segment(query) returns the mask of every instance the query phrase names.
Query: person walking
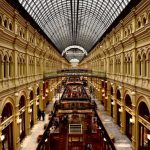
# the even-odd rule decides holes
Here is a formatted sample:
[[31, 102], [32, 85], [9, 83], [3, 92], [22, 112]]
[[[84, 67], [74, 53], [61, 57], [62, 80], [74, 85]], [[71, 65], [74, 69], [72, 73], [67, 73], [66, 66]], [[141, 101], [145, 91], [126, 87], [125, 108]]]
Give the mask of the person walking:
[[38, 120], [41, 120], [41, 111], [42, 110], [38, 109]]
[[44, 109], [41, 114], [42, 116], [43, 122], [45, 119], [45, 114]]

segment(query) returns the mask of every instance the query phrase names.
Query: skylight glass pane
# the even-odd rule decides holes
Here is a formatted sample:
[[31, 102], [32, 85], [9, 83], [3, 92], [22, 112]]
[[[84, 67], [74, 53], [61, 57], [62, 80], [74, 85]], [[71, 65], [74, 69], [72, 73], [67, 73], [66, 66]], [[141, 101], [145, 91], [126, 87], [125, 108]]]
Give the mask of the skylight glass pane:
[[59, 50], [62, 51], [68, 46], [73, 45], [78, 45], [78, 44], [88, 51], [90, 50], [97, 41], [103, 34], [111, 24], [119, 15], [122, 11], [128, 4], [131, 0], [71, 0], [73, 1], [67, 0], [19, 0], [19, 1], [26, 10], [33, 18], [41, 28], [54, 43]]

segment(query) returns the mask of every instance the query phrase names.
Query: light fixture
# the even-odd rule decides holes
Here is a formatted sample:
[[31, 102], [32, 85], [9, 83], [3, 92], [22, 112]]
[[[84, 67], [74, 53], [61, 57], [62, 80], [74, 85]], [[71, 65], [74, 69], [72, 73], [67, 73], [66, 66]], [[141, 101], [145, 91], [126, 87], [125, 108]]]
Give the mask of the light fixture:
[[105, 143], [107, 141], [105, 137], [104, 139]]
[[102, 94], [102, 96], [105, 96], [105, 94]]
[[111, 102], [112, 105], [116, 105], [115, 104], [114, 100], [113, 102]]
[[113, 85], [113, 83], [110, 84]]
[[147, 134], [147, 139], [150, 140], [150, 134]]
[[36, 85], [39, 86], [38, 82]]
[[99, 127], [100, 131], [102, 129], [100, 125]]
[[30, 109], [29, 108], [28, 113], [31, 113], [32, 111], [32, 109]]
[[46, 142], [49, 140], [46, 138], [45, 141]]
[[46, 93], [49, 93], [49, 91], [50, 90], [46, 89]]
[[48, 96], [48, 94], [45, 94], [45, 96]]
[[28, 90], [32, 90], [32, 87], [28, 87]]
[[122, 108], [119, 108], [119, 112], [123, 112]]
[[5, 135], [1, 135], [0, 138], [1, 142], [2, 141], [5, 139]]
[[18, 97], [19, 95], [18, 91], [17, 93], [16, 91], [15, 96]]
[[105, 92], [104, 88], [103, 90], [102, 88], [102, 92]]
[[43, 95], [42, 99], [44, 100], [45, 98]]
[[43, 80], [43, 85], [45, 83]]
[[39, 102], [36, 102], [36, 105], [39, 105]]
[[135, 95], [135, 91], [133, 91], [132, 90], [131, 95]]
[[106, 96], [105, 99], [108, 99], [108, 96]]
[[120, 86], [117, 88], [122, 89], [122, 87]]
[[130, 118], [129, 122], [130, 120], [130, 123], [135, 123], [135, 119], [134, 118]]
[[22, 121], [22, 119], [20, 118], [17, 119], [17, 124], [20, 124]]

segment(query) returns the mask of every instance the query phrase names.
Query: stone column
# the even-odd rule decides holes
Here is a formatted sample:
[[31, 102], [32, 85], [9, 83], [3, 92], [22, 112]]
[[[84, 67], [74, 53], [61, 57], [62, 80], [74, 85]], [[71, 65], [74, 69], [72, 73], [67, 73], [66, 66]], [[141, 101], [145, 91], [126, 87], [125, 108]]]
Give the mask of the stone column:
[[38, 123], [37, 122], [37, 107], [36, 103], [37, 99], [36, 101], [37, 98], [35, 97], [33, 101], [33, 112], [34, 124]]
[[29, 98], [28, 96], [25, 108], [25, 120], [26, 118], [25, 123], [25, 129], [26, 135], [29, 135], [30, 133], [30, 116], [31, 118], [29, 111], [30, 107]]
[[99, 100], [102, 101], [102, 83], [100, 79], [99, 82], [98, 86], [99, 92]]
[[107, 102], [107, 111], [110, 116], [111, 114], [111, 95], [110, 91], [111, 85], [110, 87], [110, 82], [111, 81], [107, 82], [107, 97], [105, 99]]
[[13, 139], [15, 144], [14, 145], [16, 149], [20, 149], [20, 123], [17, 122], [17, 121], [19, 118], [20, 113], [19, 110], [19, 105], [17, 105], [16, 108], [15, 112], [16, 112], [14, 120], [13, 129], [16, 129], [12, 132], [14, 132], [13, 135]]
[[117, 123], [117, 104], [116, 91], [116, 85], [114, 83], [114, 91], [113, 96], [114, 94], [113, 98], [114, 96], [113, 103], [114, 101], [113, 110], [113, 117], [114, 123], [118, 124]]
[[121, 110], [120, 108], [121, 112], [120, 111], [121, 115], [120, 119], [121, 123], [121, 129], [120, 129], [122, 133], [125, 133], [125, 125], [126, 121], [125, 114], [125, 106], [123, 97], [124, 93], [124, 87], [122, 87], [120, 93], [121, 91]]
[[137, 138], [136, 140], [137, 136], [136, 134], [137, 134], [136, 130], [137, 132], [138, 128], [137, 126], [138, 120], [136, 116], [136, 99], [135, 92], [132, 92], [132, 118], [134, 119], [134, 123], [132, 125], [132, 139], [131, 137], [132, 141], [132, 144], [134, 148], [137, 147], [138, 143]]
[[[2, 134], [2, 128], [1, 124], [2, 120], [1, 122], [2, 116], [0, 114], [0, 137]], [[2, 150], [2, 141], [0, 141], [0, 150]]]

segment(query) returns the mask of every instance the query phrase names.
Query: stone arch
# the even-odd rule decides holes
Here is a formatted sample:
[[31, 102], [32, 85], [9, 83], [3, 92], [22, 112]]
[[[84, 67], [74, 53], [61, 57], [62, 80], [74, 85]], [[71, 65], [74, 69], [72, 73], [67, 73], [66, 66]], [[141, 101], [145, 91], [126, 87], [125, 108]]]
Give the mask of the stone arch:
[[[124, 91], [124, 94], [123, 99], [125, 104], [125, 98], [127, 94], [128, 96], [129, 94], [130, 98], [132, 97], [131, 94], [131, 90], [127, 89]], [[132, 99], [131, 100], [131, 102], [134, 103]]]
[[26, 104], [25, 100], [25, 96], [23, 95], [22, 94], [19, 100], [19, 109], [20, 109], [25, 106], [25, 102]]
[[27, 102], [27, 95], [25, 91], [20, 91], [20, 92], [17, 103], [19, 106], [19, 102], [22, 95], [23, 96], [25, 97], [25, 106]]
[[15, 108], [15, 102], [13, 98], [11, 97], [7, 97], [3, 99], [1, 104], [0, 107], [0, 113], [1, 115], [4, 108], [7, 103], [10, 103], [12, 107], [12, 114], [14, 114]]
[[40, 87], [37, 87], [37, 91], [36, 89], [37, 95], [40, 95]]
[[125, 106], [130, 107], [128, 108], [132, 108], [132, 100], [130, 95], [128, 94], [125, 95], [124, 103], [125, 101]]
[[138, 115], [138, 109], [141, 102], [144, 102], [148, 108], [148, 109], [150, 113], [150, 106], [149, 99], [147, 97], [143, 96], [139, 96], [138, 98], [137, 96], [137, 105], [136, 109], [137, 107], [136, 112]]
[[29, 94], [29, 101], [30, 101], [34, 99], [34, 93], [32, 89]]
[[138, 115], [144, 118], [149, 121], [150, 121], [150, 113], [149, 109], [147, 105], [144, 101], [141, 101], [139, 104], [138, 109], [137, 107]]
[[87, 54], [86, 50], [82, 47], [77, 45], [73, 45], [69, 46], [66, 48], [65, 49], [64, 51], [63, 49], [62, 56], [68, 51], [73, 48], [75, 48], [81, 50], [86, 56]]
[[114, 91], [113, 87], [111, 85], [110, 90], [111, 95], [113, 95]]
[[116, 92], [116, 98], [119, 100], [121, 100], [121, 93], [119, 89], [117, 89]]

